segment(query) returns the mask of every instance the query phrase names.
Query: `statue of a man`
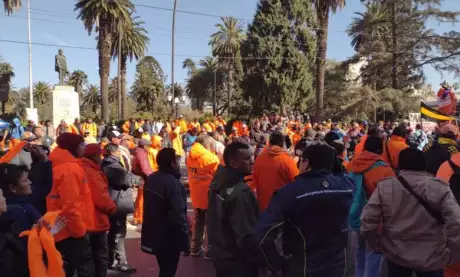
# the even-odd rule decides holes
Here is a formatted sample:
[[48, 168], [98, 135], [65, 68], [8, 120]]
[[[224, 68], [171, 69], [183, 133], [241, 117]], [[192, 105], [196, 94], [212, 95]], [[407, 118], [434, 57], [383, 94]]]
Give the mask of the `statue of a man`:
[[59, 78], [59, 84], [64, 84], [64, 77], [68, 74], [66, 58], [63, 53], [63, 49], [59, 49], [58, 53], [55, 57], [55, 71], [58, 72]]

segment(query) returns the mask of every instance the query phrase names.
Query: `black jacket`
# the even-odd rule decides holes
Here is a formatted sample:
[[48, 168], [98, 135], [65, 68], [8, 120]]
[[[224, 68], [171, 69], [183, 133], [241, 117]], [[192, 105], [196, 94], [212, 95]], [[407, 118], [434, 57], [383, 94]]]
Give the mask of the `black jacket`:
[[[207, 213], [207, 221], [209, 249], [209, 254], [214, 261], [221, 261], [227, 264], [233, 264], [231, 273], [235, 276], [241, 276], [242, 268], [247, 266], [252, 257], [248, 253], [243, 242], [250, 236], [258, 216], [258, 203], [252, 190], [244, 181], [244, 177], [240, 173], [233, 169], [228, 167], [220, 167], [215, 174], [209, 190], [209, 201]], [[239, 267], [241, 271], [237, 271]]]
[[133, 194], [132, 189], [136, 184], [140, 184], [141, 180], [141, 177], [135, 175], [123, 167], [118, 158], [111, 156], [106, 156], [102, 162], [102, 170], [106, 176], [108, 180], [109, 193], [111, 197], [115, 202], [117, 206], [117, 214], [123, 215], [131, 212], [133, 212], [129, 210], [134, 210], [133, 199]]
[[17, 236], [17, 230], [15, 230], [15, 222], [0, 215], [0, 276], [29, 277], [27, 255], [27, 249], [26, 245], [19, 240]]
[[141, 240], [141, 248], [143, 252], [156, 255], [168, 251], [181, 251], [186, 252], [189, 248], [189, 241], [187, 221], [187, 204], [185, 187], [175, 175], [162, 172], [157, 172], [148, 176], [144, 189], [144, 207], [143, 222]]
[[[263, 251], [265, 261], [271, 270], [282, 270], [283, 276], [295, 277], [300, 276], [332, 276], [330, 270], [336, 271], [337, 267], [345, 267], [345, 250], [348, 239], [348, 216], [352, 200], [352, 196], [355, 186], [352, 180], [344, 175], [334, 175], [330, 172], [325, 170], [313, 170], [298, 175], [293, 182], [276, 191], [271, 199], [269, 207], [262, 213], [255, 228], [255, 236], [257, 243]], [[283, 255], [280, 254], [277, 245], [280, 232], [282, 233], [282, 243]]]

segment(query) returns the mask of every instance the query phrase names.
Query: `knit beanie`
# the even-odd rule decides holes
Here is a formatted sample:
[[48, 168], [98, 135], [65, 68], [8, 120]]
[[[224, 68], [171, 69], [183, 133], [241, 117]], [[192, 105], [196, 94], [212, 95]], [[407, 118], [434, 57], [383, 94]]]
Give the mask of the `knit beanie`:
[[71, 133], [63, 133], [58, 137], [56, 141], [58, 146], [63, 149], [67, 150], [73, 154], [75, 155], [77, 149], [84, 141], [83, 137], [79, 135]]
[[102, 150], [99, 144], [95, 143], [93, 144], [88, 144], [85, 149], [85, 156], [91, 157], [98, 156], [102, 154]]

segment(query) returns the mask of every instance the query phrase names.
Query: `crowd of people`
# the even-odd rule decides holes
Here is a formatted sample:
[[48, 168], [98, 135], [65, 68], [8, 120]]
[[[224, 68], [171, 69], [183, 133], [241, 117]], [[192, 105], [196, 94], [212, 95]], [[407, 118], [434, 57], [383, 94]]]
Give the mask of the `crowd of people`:
[[[188, 120], [180, 115], [176, 120], [154, 121], [131, 118], [120, 126], [77, 119], [70, 126], [63, 120], [56, 129], [47, 121], [36, 124], [30, 120], [25, 127], [16, 118], [9, 129], [3, 131], [0, 147], [6, 152], [0, 159], [0, 276], [38, 276], [31, 272], [47, 272], [48, 276], [105, 277], [109, 269], [131, 274], [137, 271], [129, 262], [125, 249], [127, 228], [141, 228], [141, 251], [156, 257], [161, 277], [175, 277], [181, 255], [211, 260], [218, 277], [255, 277], [269, 274], [283, 276], [337, 277], [345, 274], [347, 255], [354, 255], [354, 277], [378, 277], [385, 259], [390, 277], [411, 277], [413, 273], [420, 277], [460, 277], [460, 154], [458, 127], [450, 122], [439, 122], [435, 130], [427, 131], [420, 124], [412, 127], [406, 122], [379, 122], [371, 125], [366, 122], [312, 122], [300, 114], [280, 115], [264, 115], [249, 122], [234, 119], [228, 124], [222, 117]], [[187, 216], [187, 189], [190, 194], [193, 216]], [[181, 175], [180, 164], [185, 164], [186, 176]]]

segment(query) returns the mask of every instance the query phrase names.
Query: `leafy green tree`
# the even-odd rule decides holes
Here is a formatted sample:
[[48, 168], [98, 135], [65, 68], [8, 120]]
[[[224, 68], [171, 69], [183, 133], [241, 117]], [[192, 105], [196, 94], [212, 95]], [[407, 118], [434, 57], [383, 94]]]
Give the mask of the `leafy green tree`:
[[161, 66], [155, 58], [151, 56], [146, 56], [137, 63], [136, 70], [135, 81], [131, 88], [131, 95], [136, 102], [138, 111], [150, 111], [154, 116], [156, 112], [156, 108], [163, 106], [165, 106], [164, 88], [165, 76]]
[[329, 16], [330, 12], [335, 13], [339, 9], [344, 8], [346, 1], [344, 0], [313, 0], [310, 2], [314, 3], [316, 10], [317, 23], [318, 23], [316, 31], [317, 41], [316, 50], [317, 54], [316, 63], [316, 116], [317, 120], [321, 118], [323, 114], [323, 103], [325, 75], [325, 68], [327, 48], [328, 38]]
[[131, 21], [130, 14], [134, 9], [134, 5], [128, 0], [78, 0], [75, 5], [74, 11], [78, 11], [78, 19], [82, 20], [85, 28], [90, 35], [93, 29], [98, 33], [99, 69], [102, 104], [101, 110], [102, 114], [102, 119], [108, 122], [109, 118], [109, 106], [108, 95], [110, 67], [110, 61], [112, 56], [112, 52], [114, 33], [121, 28], [126, 26], [129, 21]]
[[259, 1], [253, 22], [249, 25], [247, 39], [243, 44], [242, 49], [244, 75], [242, 87], [245, 92], [245, 96], [252, 104], [254, 116], [267, 112], [280, 111], [285, 112], [287, 108], [294, 110], [305, 110], [308, 97], [313, 93], [312, 84], [312, 75], [309, 69], [313, 67], [315, 58], [315, 38], [310, 27], [315, 21], [311, 2], [306, 0], [294, 0], [287, 3], [281, 0]]
[[131, 14], [131, 20], [124, 25], [121, 32], [116, 32], [114, 36], [112, 50], [112, 57], [119, 57], [119, 48], [120, 34], [121, 36], [121, 49], [122, 53], [121, 57], [121, 71], [120, 75], [121, 81], [121, 94], [117, 97], [119, 105], [121, 109], [121, 117], [126, 119], [126, 113], [127, 109], [126, 104], [126, 85], [127, 63], [128, 57], [131, 63], [134, 59], [137, 61], [142, 58], [147, 50], [150, 40], [147, 36], [147, 31], [143, 26], [145, 22], [139, 21], [139, 17], [133, 17]]
[[86, 85], [88, 81], [88, 77], [86, 73], [84, 71], [80, 70], [74, 70], [70, 75], [69, 79], [68, 84], [74, 87], [75, 90], [79, 95], [81, 98], [83, 95], [83, 89], [84, 85]]
[[82, 110], [89, 109], [95, 114], [101, 107], [101, 96], [99, 86], [90, 84], [86, 89], [85, 89], [83, 101]]
[[20, 0], [3, 0], [4, 8], [7, 15], [11, 15], [12, 13], [17, 11], [21, 8], [22, 4], [22, 1]]
[[233, 17], [221, 17], [222, 23], [217, 24], [218, 31], [212, 34], [209, 44], [212, 48], [213, 55], [218, 57], [220, 61], [224, 64], [228, 71], [228, 79], [227, 83], [228, 87], [228, 107], [227, 111], [229, 117], [231, 112], [231, 105], [232, 91], [234, 88], [234, 78], [235, 62], [240, 53], [241, 44], [245, 39], [245, 35], [242, 23], [237, 19]]
[[118, 98], [118, 77], [115, 77], [111, 79], [109, 86], [109, 102], [116, 102]]

